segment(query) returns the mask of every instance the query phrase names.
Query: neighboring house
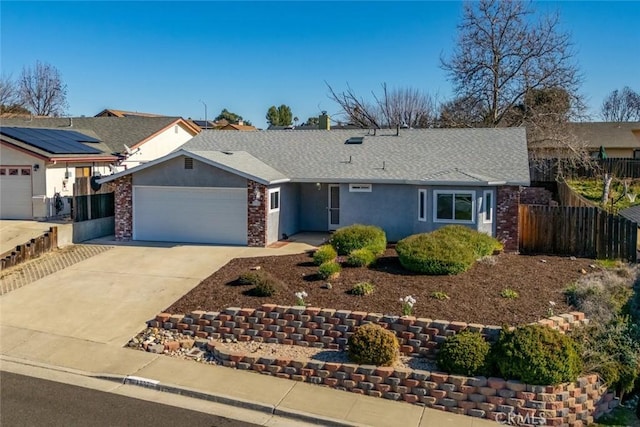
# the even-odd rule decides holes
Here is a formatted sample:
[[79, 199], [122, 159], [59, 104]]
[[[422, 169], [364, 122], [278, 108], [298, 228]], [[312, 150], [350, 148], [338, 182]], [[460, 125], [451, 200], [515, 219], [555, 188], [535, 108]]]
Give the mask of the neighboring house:
[[153, 117], [131, 116], [129, 117], [86, 117], [64, 118], [5, 119], [1, 121], [2, 126], [36, 127], [58, 129], [72, 129], [80, 131], [94, 132], [109, 149], [111, 153], [120, 157], [118, 164], [122, 169], [133, 167], [165, 155], [178, 148], [200, 131], [190, 123], [179, 117]]
[[0, 219], [23, 219], [46, 218], [70, 213], [69, 199], [63, 197], [72, 195], [75, 176], [89, 176], [92, 171], [106, 174], [110, 171], [108, 165], [116, 162], [119, 158], [111, 153], [109, 147], [100, 140], [95, 133], [86, 131], [80, 132], [69, 129], [40, 129], [24, 127], [12, 127], [4, 125], [0, 129]]
[[163, 117], [163, 115], [155, 114], [153, 113], [135, 112], [121, 110], [109, 109], [104, 109], [93, 117]]
[[[583, 122], [579, 123], [572, 123], [569, 130], [572, 135], [570, 139], [575, 138], [575, 146], [583, 149], [589, 152], [593, 158], [597, 157], [600, 151], [601, 147], [603, 147], [608, 158], [617, 158], [640, 159], [640, 122]], [[565, 157], [570, 154], [568, 150], [561, 148], [559, 149], [551, 143], [541, 142], [529, 148], [536, 150], [542, 150], [543, 157]]]
[[604, 147], [606, 153], [609, 158], [623, 158], [640, 159], [640, 122], [586, 122], [584, 123], [575, 123], [572, 125], [578, 139], [585, 144], [592, 156], [596, 157], [599, 153], [600, 147]]
[[365, 130], [310, 131], [202, 132], [178, 150], [154, 161], [101, 179], [101, 183], [114, 182], [116, 190], [116, 239], [228, 244], [266, 246], [288, 235], [303, 231], [328, 231], [356, 223], [373, 224], [384, 228], [389, 241], [396, 241], [414, 233], [428, 232], [447, 224], [462, 224], [495, 236], [505, 242], [506, 250], [518, 250], [518, 209], [521, 187], [530, 185], [525, 129], [518, 128], [505, 129], [437, 129], [403, 130], [378, 130], [375, 135]]
[[[110, 175], [111, 171], [133, 167], [153, 160], [172, 152], [199, 132], [180, 117], [141, 117], [135, 116], [122, 118], [115, 117], [43, 118], [3, 118], [0, 122], [0, 129], [9, 128], [39, 128], [58, 132], [58, 136], [63, 136], [58, 131], [70, 131], [95, 138], [100, 143], [90, 142], [100, 153], [85, 158], [84, 164], [75, 155], [70, 161], [64, 156], [55, 157], [56, 151], [46, 151], [54, 148], [56, 138], [52, 137], [48, 139], [51, 146], [47, 146], [44, 153], [34, 149], [23, 141], [2, 131], [2, 148], [0, 160], [2, 167], [8, 171], [11, 166], [39, 165], [43, 174], [46, 170], [46, 187], [33, 181], [33, 187], [28, 189], [26, 181], [17, 187], [13, 184], [5, 184], [11, 187], [15, 197], [15, 191], [20, 191], [22, 203], [15, 213], [7, 206], [10, 202], [3, 197], [1, 219], [14, 218], [44, 218], [52, 216], [52, 210], [41, 205], [50, 205], [55, 193], [64, 198], [73, 196], [73, 184], [78, 176]], [[26, 198], [33, 200], [31, 209], [26, 208]], [[68, 213], [70, 209], [66, 205], [62, 214]], [[22, 154], [17, 156], [16, 151]]]
[[230, 123], [226, 125], [215, 129], [222, 130], [243, 131], [254, 131], [258, 130], [257, 128], [251, 125], [237, 124], [232, 124]]

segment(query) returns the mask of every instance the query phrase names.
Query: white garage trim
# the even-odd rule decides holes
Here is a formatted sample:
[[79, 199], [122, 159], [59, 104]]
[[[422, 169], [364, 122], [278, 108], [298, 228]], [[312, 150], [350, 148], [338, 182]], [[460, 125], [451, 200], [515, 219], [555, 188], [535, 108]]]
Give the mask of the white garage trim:
[[5, 219], [33, 219], [32, 196], [32, 171], [31, 166], [0, 166], [0, 218]]
[[197, 243], [247, 245], [247, 188], [197, 187], [150, 186], [137, 186], [133, 185], [133, 240]]

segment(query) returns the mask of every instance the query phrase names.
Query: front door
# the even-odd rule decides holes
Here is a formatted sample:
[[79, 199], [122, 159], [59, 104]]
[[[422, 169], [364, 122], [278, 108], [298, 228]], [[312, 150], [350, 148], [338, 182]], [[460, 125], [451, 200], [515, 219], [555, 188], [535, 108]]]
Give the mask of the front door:
[[328, 185], [329, 192], [328, 197], [328, 212], [329, 230], [334, 230], [338, 228], [340, 223], [340, 204], [339, 185]]

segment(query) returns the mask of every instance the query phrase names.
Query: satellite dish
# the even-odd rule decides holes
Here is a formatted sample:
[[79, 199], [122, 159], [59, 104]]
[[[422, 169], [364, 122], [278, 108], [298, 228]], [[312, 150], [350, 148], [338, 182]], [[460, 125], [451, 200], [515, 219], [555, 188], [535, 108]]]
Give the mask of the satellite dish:
[[99, 183], [98, 180], [100, 177], [98, 176], [92, 176], [90, 180], [90, 185], [93, 191], [99, 191], [101, 187], [102, 184]]

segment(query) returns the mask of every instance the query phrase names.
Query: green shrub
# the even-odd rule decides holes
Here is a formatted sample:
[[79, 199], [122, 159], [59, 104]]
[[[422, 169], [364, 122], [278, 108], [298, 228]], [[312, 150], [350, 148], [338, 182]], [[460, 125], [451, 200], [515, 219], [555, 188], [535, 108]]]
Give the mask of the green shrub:
[[369, 282], [360, 282], [353, 286], [349, 292], [350, 294], [354, 295], [365, 296], [373, 293], [375, 288], [373, 284]]
[[436, 275], [451, 275], [461, 273], [469, 269], [476, 259], [470, 247], [456, 239], [443, 234], [439, 235], [432, 233], [425, 233], [410, 236], [398, 242], [396, 248], [401, 265], [408, 270], [423, 274]]
[[489, 343], [477, 332], [463, 331], [446, 339], [437, 354], [437, 362], [440, 369], [450, 373], [469, 376], [482, 375], [487, 374], [487, 359], [490, 349]]
[[264, 297], [272, 296], [286, 288], [286, 285], [281, 281], [277, 279], [267, 272], [263, 270], [256, 270], [242, 274], [238, 280], [239, 283], [244, 284], [249, 284], [255, 286], [248, 293], [253, 296]]
[[366, 364], [380, 366], [392, 366], [398, 357], [398, 342], [394, 333], [376, 324], [366, 324], [359, 327], [353, 335], [348, 339], [348, 355], [350, 360], [359, 364]]
[[264, 276], [269, 274], [261, 270], [251, 270], [253, 271], [246, 272], [241, 274], [238, 279], [237, 282], [242, 285], [256, 285]]
[[320, 246], [314, 253], [313, 256], [314, 263], [317, 265], [320, 265], [326, 262], [335, 260], [337, 256], [337, 251], [329, 244]]
[[325, 280], [330, 278], [334, 278], [338, 276], [341, 270], [340, 264], [335, 261], [329, 261], [320, 265], [318, 269], [318, 273], [319, 277]]
[[640, 375], [640, 326], [634, 322], [627, 316], [618, 316], [606, 324], [591, 322], [587, 325], [572, 331], [572, 336], [582, 344], [584, 365], [585, 371], [598, 373], [607, 384], [610, 390], [614, 390], [619, 397], [632, 391]]
[[435, 291], [431, 293], [431, 297], [438, 300], [447, 300], [451, 298], [445, 292], [441, 291]]
[[496, 239], [487, 234], [462, 225], [447, 225], [433, 232], [434, 235], [441, 235], [450, 237], [458, 240], [471, 247], [476, 258], [493, 255], [495, 251], [500, 251], [503, 249], [503, 245]]
[[370, 265], [374, 263], [376, 259], [376, 255], [375, 255], [368, 249], [364, 248], [362, 249], [358, 249], [351, 251], [346, 261], [347, 265], [355, 267], [365, 267]]
[[544, 385], [554, 385], [566, 382], [572, 382], [576, 380], [582, 369], [582, 362], [578, 345], [572, 338], [548, 327], [541, 325], [525, 325], [510, 331], [502, 330], [498, 341], [493, 347], [491, 357], [499, 373], [503, 378], [516, 379], [529, 384]]
[[376, 256], [382, 255], [385, 251], [387, 242], [385, 233], [380, 227], [369, 225], [357, 224], [341, 228], [335, 231], [331, 237], [329, 242], [337, 251], [339, 255], [347, 255], [357, 249], [368, 249]]
[[500, 292], [500, 296], [504, 298], [511, 299], [515, 299], [519, 297], [519, 294], [514, 290], [509, 288], [505, 288]]

